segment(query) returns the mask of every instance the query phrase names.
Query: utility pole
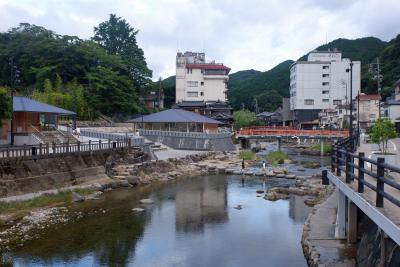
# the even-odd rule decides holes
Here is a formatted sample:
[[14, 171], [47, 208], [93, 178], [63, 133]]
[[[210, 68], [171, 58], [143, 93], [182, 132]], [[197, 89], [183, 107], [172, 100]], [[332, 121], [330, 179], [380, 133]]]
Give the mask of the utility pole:
[[350, 65], [350, 124], [349, 131], [350, 129], [350, 134], [353, 135], [353, 95], [352, 88], [353, 90], [352, 81], [352, 75], [353, 63], [351, 60]]
[[259, 113], [258, 102], [257, 98], [254, 98], [255, 104], [255, 113], [258, 114]]
[[163, 108], [161, 105], [161, 100], [162, 84], [162, 79], [160, 76], [159, 81], [158, 96], [158, 108]]
[[[380, 67], [379, 57], [377, 57], [377, 85], [378, 95], [381, 95], [381, 91], [380, 88], [381, 84]], [[380, 120], [381, 116], [381, 108], [380, 101], [379, 99], [378, 106], [378, 117]]]

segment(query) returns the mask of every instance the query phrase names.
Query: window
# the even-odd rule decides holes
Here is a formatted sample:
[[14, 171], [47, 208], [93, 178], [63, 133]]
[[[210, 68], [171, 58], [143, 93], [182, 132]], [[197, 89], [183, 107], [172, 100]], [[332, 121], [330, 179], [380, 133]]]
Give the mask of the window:
[[325, 66], [327, 65], [323, 66], [322, 65], [322, 69], [329, 69], [329, 66]]
[[369, 118], [371, 119], [375, 119], [376, 118], [376, 114], [369, 114]]
[[322, 74], [322, 77], [327, 78], [325, 77], [329, 77], [329, 74]]
[[198, 92], [196, 91], [188, 91], [187, 94], [188, 97], [198, 97]]
[[200, 92], [200, 96], [204, 96], [204, 92]]
[[336, 105], [340, 105], [342, 101], [340, 100], [333, 100], [333, 104]]
[[190, 73], [191, 74], [192, 73], [192, 69], [187, 69], [187, 73], [189, 74]]
[[329, 90], [324, 90], [323, 89], [322, 94], [329, 94]]
[[203, 85], [204, 87], [204, 82], [203, 81], [200, 83], [202, 87]]
[[190, 87], [198, 87], [198, 81], [187, 81], [187, 86]]
[[323, 99], [322, 101], [326, 103], [327, 102], [329, 102], [329, 99]]
[[314, 99], [305, 99], [304, 101], [304, 105], [314, 105]]
[[322, 82], [323, 87], [324, 86], [328, 86], [329, 84], [329, 82]]

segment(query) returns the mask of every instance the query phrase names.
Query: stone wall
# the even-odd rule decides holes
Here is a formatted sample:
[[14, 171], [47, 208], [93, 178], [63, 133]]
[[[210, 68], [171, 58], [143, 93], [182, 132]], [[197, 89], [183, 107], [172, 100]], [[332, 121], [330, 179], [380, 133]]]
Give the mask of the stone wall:
[[108, 178], [106, 173], [116, 162], [128, 160], [125, 158], [133, 158], [129, 161], [135, 162], [135, 158], [143, 157], [147, 160], [146, 156], [143, 151], [123, 148], [112, 150], [88, 152], [78, 154], [74, 153], [57, 157], [24, 160], [16, 159], [12, 159], [0, 162], [0, 197], [4, 197], [17, 195], [36, 192], [44, 190], [54, 189], [67, 186], [76, 185], [102, 178]]
[[[400, 266], [400, 247], [395, 242], [380, 231], [376, 224], [361, 212], [358, 213], [361, 217], [358, 227], [360, 240], [358, 244], [357, 255], [357, 266], [361, 267], [378, 266], [386, 266], [391, 267]], [[382, 253], [384, 250], [384, 262], [382, 262]], [[384, 242], [382, 242], [382, 233], [384, 236]], [[384, 247], [382, 248], [383, 243]]]
[[231, 137], [229, 134], [205, 134], [201, 133], [169, 132], [149, 130], [140, 130], [140, 135], [145, 137], [150, 140], [154, 142], [158, 142], [175, 149], [186, 150], [194, 150], [217, 151], [231, 151], [236, 150]]

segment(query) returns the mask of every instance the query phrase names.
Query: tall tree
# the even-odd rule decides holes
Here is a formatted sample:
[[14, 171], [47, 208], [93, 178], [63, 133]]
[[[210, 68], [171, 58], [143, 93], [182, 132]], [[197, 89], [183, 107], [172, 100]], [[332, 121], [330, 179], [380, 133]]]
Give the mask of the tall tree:
[[99, 24], [99, 26], [94, 28], [95, 35], [92, 39], [107, 51], [110, 55], [119, 55], [127, 66], [129, 74], [138, 84], [141, 87], [148, 83], [152, 73], [150, 69], [147, 66], [145, 59], [143, 50], [137, 45], [136, 36], [138, 31], [133, 28], [126, 20], [116, 16], [115, 14], [110, 14], [109, 20]]
[[11, 98], [6, 88], [0, 88], [0, 128], [2, 125], [2, 120], [5, 119], [10, 118], [11, 114]]

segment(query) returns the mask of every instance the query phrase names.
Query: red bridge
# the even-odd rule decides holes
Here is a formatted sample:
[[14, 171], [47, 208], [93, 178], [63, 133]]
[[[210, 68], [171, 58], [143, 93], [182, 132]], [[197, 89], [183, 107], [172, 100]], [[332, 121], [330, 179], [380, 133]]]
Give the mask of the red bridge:
[[339, 139], [344, 138], [349, 136], [349, 131], [329, 130], [301, 130], [289, 127], [259, 126], [257, 127], [253, 127], [245, 128], [240, 130], [235, 133], [236, 138], [247, 138], [251, 139], [266, 138], [270, 137], [273, 138], [278, 138], [282, 137], [291, 138], [295, 138], [320, 139]]

